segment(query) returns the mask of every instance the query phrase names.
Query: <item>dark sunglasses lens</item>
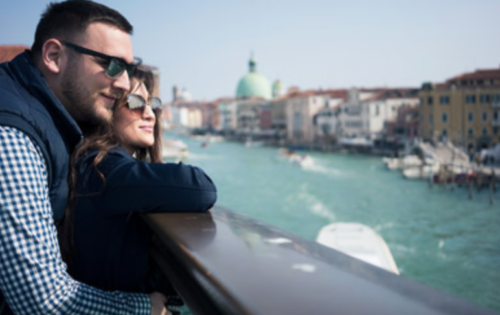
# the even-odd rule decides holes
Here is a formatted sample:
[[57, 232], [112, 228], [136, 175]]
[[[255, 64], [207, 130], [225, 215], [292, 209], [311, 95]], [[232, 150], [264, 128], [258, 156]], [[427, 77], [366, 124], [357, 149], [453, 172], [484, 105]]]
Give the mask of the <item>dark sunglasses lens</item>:
[[127, 72], [130, 79], [135, 73], [137, 66], [135, 65], [127, 65]]
[[129, 95], [128, 98], [128, 108], [134, 111], [141, 112], [143, 111], [146, 104], [143, 98], [137, 95]]
[[154, 97], [149, 99], [149, 103], [151, 107], [153, 110], [157, 110], [161, 111], [162, 107], [162, 104], [160, 99], [156, 97]]
[[107, 75], [112, 78], [114, 78], [120, 74], [125, 70], [126, 65], [123, 64], [123, 63], [116, 59], [111, 59], [111, 60], [106, 71]]

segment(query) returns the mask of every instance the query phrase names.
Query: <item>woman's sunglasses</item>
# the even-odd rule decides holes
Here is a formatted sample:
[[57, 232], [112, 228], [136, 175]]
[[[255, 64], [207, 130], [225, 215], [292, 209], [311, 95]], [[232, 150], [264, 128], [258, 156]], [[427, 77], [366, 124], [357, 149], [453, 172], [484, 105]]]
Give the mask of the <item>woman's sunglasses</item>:
[[107, 55], [99, 52], [88, 49], [69, 42], [62, 42], [66, 47], [70, 48], [75, 51], [82, 54], [86, 54], [92, 56], [102, 59], [106, 68], [106, 75], [112, 79], [116, 79], [126, 70], [128, 74], [129, 78], [131, 78], [135, 71], [138, 65], [142, 63], [142, 59], [135, 57], [133, 62], [135, 63], [129, 64], [121, 58]]
[[127, 107], [134, 113], [140, 116], [143, 116], [147, 105], [149, 105], [155, 114], [156, 115], [161, 114], [162, 108], [162, 103], [159, 97], [153, 97], [149, 98], [147, 102], [143, 97], [137, 94], [128, 94], [127, 97]]

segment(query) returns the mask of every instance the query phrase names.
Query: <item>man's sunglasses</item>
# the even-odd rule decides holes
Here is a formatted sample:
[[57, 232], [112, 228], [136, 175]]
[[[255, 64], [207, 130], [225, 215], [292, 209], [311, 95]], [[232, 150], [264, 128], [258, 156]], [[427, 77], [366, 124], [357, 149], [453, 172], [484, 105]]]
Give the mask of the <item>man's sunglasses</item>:
[[116, 79], [126, 70], [130, 79], [132, 75], [133, 75], [138, 65], [142, 63], [142, 59], [135, 57], [133, 62], [135, 63], [129, 64], [124, 60], [122, 58], [111, 56], [98, 52], [82, 47], [72, 43], [66, 42], [62, 42], [66, 47], [70, 48], [79, 53], [89, 55], [105, 60], [106, 64], [106, 75], [113, 79]]
[[128, 94], [127, 97], [127, 106], [131, 111], [139, 116], [143, 116], [145, 109], [148, 104], [156, 115], [161, 114], [162, 108], [162, 103], [159, 97], [153, 97], [149, 98], [147, 102], [143, 97], [137, 94]]

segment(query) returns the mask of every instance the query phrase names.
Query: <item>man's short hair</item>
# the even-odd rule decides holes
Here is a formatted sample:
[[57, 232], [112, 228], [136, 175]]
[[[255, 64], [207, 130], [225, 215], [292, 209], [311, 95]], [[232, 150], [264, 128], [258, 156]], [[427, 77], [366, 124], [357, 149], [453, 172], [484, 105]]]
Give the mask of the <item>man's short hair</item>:
[[79, 36], [83, 34], [91, 23], [98, 22], [105, 23], [114, 26], [131, 35], [134, 29], [125, 17], [115, 10], [101, 4], [88, 0], [68, 0], [63, 2], [57, 3], [52, 2], [47, 7], [46, 11], [43, 13], [36, 29], [34, 42], [32, 48], [32, 53], [34, 57], [40, 56], [43, 44], [50, 38], [55, 38], [61, 40], [68, 40]]

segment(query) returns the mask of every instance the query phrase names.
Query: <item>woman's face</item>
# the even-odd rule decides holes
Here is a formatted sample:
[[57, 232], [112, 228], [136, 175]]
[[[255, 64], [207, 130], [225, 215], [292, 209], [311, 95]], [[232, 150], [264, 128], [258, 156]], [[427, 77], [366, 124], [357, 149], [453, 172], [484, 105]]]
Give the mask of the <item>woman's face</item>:
[[[144, 110], [130, 110], [125, 102], [118, 107], [114, 113], [114, 125], [115, 131], [121, 138], [123, 142], [121, 145], [131, 154], [138, 149], [152, 147], [155, 141], [154, 132], [154, 128], [156, 121], [155, 114], [149, 105], [145, 106]], [[140, 86], [132, 93], [142, 96], [147, 102], [149, 98], [149, 94], [144, 84], [142, 82]]]

